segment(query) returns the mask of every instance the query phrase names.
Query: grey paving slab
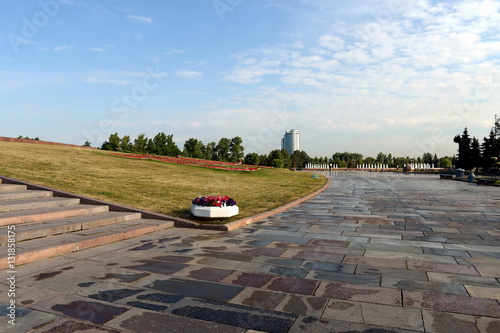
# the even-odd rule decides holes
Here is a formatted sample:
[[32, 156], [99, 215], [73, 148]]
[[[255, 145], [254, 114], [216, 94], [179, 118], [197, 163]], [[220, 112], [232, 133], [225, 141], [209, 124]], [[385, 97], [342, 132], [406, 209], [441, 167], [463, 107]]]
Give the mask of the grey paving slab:
[[306, 276], [309, 272], [310, 271], [304, 268], [299, 268], [282, 266], [270, 265], [264, 265], [255, 271], [255, 273], [270, 274], [283, 276], [301, 278], [305, 278]]
[[186, 332], [193, 333], [205, 333], [209, 332], [232, 333], [241, 333], [246, 332], [244, 328], [220, 324], [213, 322], [204, 320], [200, 320], [184, 317], [138, 309], [133, 309], [121, 315], [107, 323], [106, 326], [111, 327], [129, 332], [135, 332], [154, 333], [166, 331], [174, 333], [182, 333]]
[[405, 268], [401, 269], [397, 269], [380, 267], [360, 266], [356, 266], [355, 274], [363, 274], [373, 276], [390, 277], [409, 280], [416, 281], [428, 281], [428, 275], [423, 271], [418, 271], [405, 269]]
[[402, 279], [391, 277], [381, 277], [381, 287], [396, 288], [402, 290], [425, 290], [447, 294], [451, 294], [458, 295], [468, 296], [468, 292], [463, 285], [456, 284], [438, 281], [430, 281], [414, 280]]
[[468, 315], [450, 313], [434, 311], [424, 310], [422, 312], [426, 331], [434, 333], [445, 333], [449, 332], [464, 333], [475, 333], [486, 332], [484, 331], [480, 331], [476, 325], [476, 320], [474, 316]]
[[48, 324], [31, 331], [29, 332], [36, 333], [42, 333], [65, 332], [88, 332], [119, 333], [123, 333], [124, 331], [92, 324], [82, 321], [75, 320], [71, 319], [62, 318]]
[[[277, 308], [285, 299], [288, 295], [292, 295], [287, 293], [265, 290], [257, 288], [248, 287], [246, 288], [234, 298], [230, 302], [230, 303], [243, 305], [261, 309], [273, 310]], [[286, 312], [291, 312], [289, 311], [283, 311]]]
[[13, 311], [11, 311], [12, 305], [5, 303], [0, 303], [0, 316], [2, 324], [0, 327], [0, 332], [27, 332], [32, 330], [37, 327], [50, 323], [62, 317], [57, 315], [35, 310], [17, 305]]
[[120, 305], [112, 305], [102, 301], [92, 300], [82, 297], [70, 295], [65, 295], [63, 296], [57, 296], [33, 305], [34, 308], [44, 312], [52, 313], [57, 315], [69, 317], [86, 321], [97, 325], [101, 325], [128, 311], [131, 308]]
[[328, 281], [366, 285], [375, 286], [377, 287], [380, 286], [380, 277], [376, 276], [368, 275], [353, 274], [337, 272], [319, 271], [311, 270], [309, 274], [305, 277], [309, 279]]
[[431, 272], [427, 272], [427, 275], [430, 282], [440, 282], [458, 284], [464, 285], [487, 286], [496, 288], [500, 288], [500, 282], [496, 279], [492, 277], [474, 276], [462, 275], [441, 273]]
[[285, 297], [281, 303], [275, 308], [276, 310], [294, 314], [304, 316], [311, 316], [320, 317], [323, 313], [326, 306], [328, 302], [328, 298], [319, 297], [305, 296], [287, 293]]
[[253, 259], [252, 262], [257, 263], [272, 265], [280, 266], [293, 267], [300, 267], [304, 262], [304, 260], [300, 259], [283, 258], [273, 257], [264, 256], [260, 256]]
[[411, 333], [422, 332], [424, 331], [405, 330], [388, 327], [363, 324], [339, 320], [323, 318], [318, 318], [310, 316], [299, 317], [295, 322], [289, 333], [301, 333], [305, 332], [312, 333], [337, 332], [370, 333]]
[[185, 298], [168, 309], [168, 312], [174, 315], [213, 322], [242, 328], [268, 332], [286, 333], [292, 325], [296, 317], [295, 315], [281, 312], [261, 309], [235, 304], [216, 302], [207, 300], [193, 299]]
[[194, 297], [220, 301], [228, 301], [233, 298], [244, 289], [243, 287], [234, 285], [229, 285], [221, 283], [217, 283], [184, 278], [180, 277], [158, 276], [151, 276], [133, 284], [136, 288], [147, 288], [157, 290], [166, 293], [177, 295]]

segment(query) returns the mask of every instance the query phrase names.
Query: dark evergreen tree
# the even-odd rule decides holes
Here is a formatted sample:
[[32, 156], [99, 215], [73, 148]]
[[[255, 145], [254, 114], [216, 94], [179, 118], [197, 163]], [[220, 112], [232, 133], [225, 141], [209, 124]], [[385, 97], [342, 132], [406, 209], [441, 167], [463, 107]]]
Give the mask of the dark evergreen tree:
[[491, 130], [488, 138], [484, 137], [481, 146], [482, 157], [481, 166], [484, 170], [487, 170], [493, 165], [495, 157], [498, 157], [498, 148], [497, 141], [495, 138], [495, 134], [494, 130]]
[[471, 158], [471, 162], [470, 169], [480, 167], [482, 160], [482, 156], [479, 142], [477, 138], [473, 137], [471, 145], [471, 153], [470, 151]]
[[462, 135], [455, 135], [454, 142], [458, 144], [458, 159], [456, 165], [457, 168], [462, 168], [469, 171], [473, 166], [471, 155], [471, 144], [472, 140], [469, 136], [467, 128], [465, 128]]

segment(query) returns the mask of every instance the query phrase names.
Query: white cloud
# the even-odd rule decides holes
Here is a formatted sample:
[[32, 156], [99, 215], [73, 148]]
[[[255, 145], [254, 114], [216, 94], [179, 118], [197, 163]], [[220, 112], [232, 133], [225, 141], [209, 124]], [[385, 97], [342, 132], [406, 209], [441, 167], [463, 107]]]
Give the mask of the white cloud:
[[175, 72], [175, 74], [176, 76], [181, 77], [187, 79], [194, 79], [203, 76], [203, 73], [198, 71], [190, 70], [186, 70], [182, 69]]
[[137, 84], [139, 83], [138, 78], [150, 77], [165, 78], [169, 75], [163, 72], [154, 73], [150, 73], [147, 69], [143, 72], [123, 71], [112, 72], [106, 71], [100, 71], [95, 73], [91, 76], [84, 78], [83, 81], [89, 83], [105, 83], [117, 85], [124, 85]]
[[173, 48], [175, 49], [170, 49], [164, 52], [164, 55], [176, 54], [180, 54], [185, 53], [185, 50], [177, 49]]
[[105, 83], [119, 85], [127, 85], [131, 83], [125, 80], [109, 79], [101, 77], [87, 77], [89, 78], [86, 78], [82, 81], [89, 83], [98, 83], [96, 84]]
[[153, 22], [152, 18], [142, 16], [130, 15], [125, 16], [125, 17], [134, 22], [139, 22], [149, 24], [153, 24]]
[[[313, 135], [324, 126], [317, 135], [329, 137], [352, 135], [359, 135], [359, 140], [369, 132], [375, 138], [362, 151], [379, 143], [388, 143], [391, 139], [375, 139], [397, 137], [410, 146], [405, 149], [411, 152], [422, 138], [432, 137], [434, 131], [443, 131], [448, 138], [436, 143], [434, 148], [453, 149], [453, 142], [446, 141], [469, 124], [491, 124], [491, 117], [500, 107], [500, 84], [494, 74], [498, 67], [500, 55], [500, 26], [499, 3], [486, 0], [442, 3], [434, 4], [428, 1], [413, 1], [414, 7], [400, 4], [367, 22], [361, 22], [345, 30], [340, 22], [335, 32], [321, 31], [315, 36], [304, 36], [303, 47], [297, 49], [293, 44], [249, 49], [234, 56], [235, 64], [231, 71], [224, 76], [225, 81], [248, 84], [259, 83], [260, 90], [247, 99], [248, 103], [257, 99], [271, 100], [279, 105], [301, 109], [309, 118], [314, 119], [314, 125], [303, 119], [293, 126]], [[336, 135], [325, 132], [327, 128], [336, 130]]]
[[70, 49], [73, 49], [73, 46], [63, 45], [65, 46], [59, 46], [53, 47], [53, 49], [54, 51], [58, 51]]
[[324, 47], [331, 50], [339, 50], [344, 48], [345, 47], [345, 43], [343, 39], [341, 37], [332, 35], [322, 35], [318, 40], [318, 42], [319, 46]]

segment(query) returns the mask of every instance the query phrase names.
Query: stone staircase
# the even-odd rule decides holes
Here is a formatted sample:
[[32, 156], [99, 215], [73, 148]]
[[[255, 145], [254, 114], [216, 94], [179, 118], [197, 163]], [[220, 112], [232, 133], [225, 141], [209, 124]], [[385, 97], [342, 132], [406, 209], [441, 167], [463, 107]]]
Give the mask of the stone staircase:
[[174, 227], [174, 221], [166, 219], [148, 218], [143, 218], [144, 214], [139, 211], [118, 211], [112, 206], [104, 204], [90, 204], [82, 203], [80, 198], [76, 197], [56, 196], [53, 191], [32, 189], [26, 185], [2, 182], [0, 177], [0, 270], [9, 267], [9, 243], [15, 242], [15, 266], [39, 260], [90, 248]]

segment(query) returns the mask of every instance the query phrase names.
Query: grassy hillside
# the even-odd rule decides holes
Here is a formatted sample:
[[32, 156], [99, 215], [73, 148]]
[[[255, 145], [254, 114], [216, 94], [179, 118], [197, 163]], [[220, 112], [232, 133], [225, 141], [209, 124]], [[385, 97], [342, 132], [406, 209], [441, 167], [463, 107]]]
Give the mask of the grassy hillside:
[[23, 143], [0, 142], [0, 175], [15, 178], [49, 187], [172, 216], [194, 219], [189, 212], [192, 198], [205, 195], [227, 195], [234, 198], [240, 208], [240, 214], [231, 220], [251, 216], [275, 208], [301, 197], [321, 187], [325, 182], [325, 178], [313, 179], [308, 173], [294, 172], [286, 170], [264, 169], [253, 172], [243, 172], [207, 169], [198, 167], [179, 165], [156, 161], [132, 159], [110, 155], [103, 151], [80, 148], [40, 145]]

